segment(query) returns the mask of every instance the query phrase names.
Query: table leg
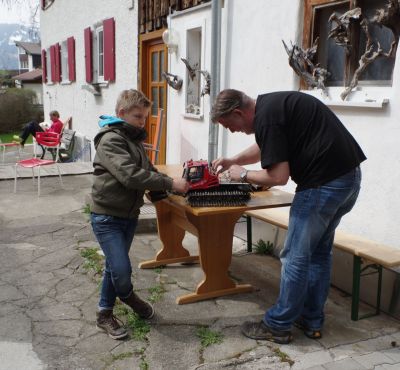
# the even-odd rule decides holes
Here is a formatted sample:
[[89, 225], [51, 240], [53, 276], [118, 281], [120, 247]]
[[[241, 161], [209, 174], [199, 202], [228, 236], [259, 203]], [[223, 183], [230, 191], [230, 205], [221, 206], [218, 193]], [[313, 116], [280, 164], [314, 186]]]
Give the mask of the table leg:
[[159, 237], [163, 245], [162, 249], [157, 254], [155, 260], [144, 261], [139, 264], [139, 268], [152, 268], [163, 265], [175, 263], [191, 263], [199, 261], [199, 256], [191, 256], [188, 250], [181, 245], [186, 231], [174, 223], [174, 216], [172, 213], [171, 207], [164, 201], [155, 202], [155, 206], [157, 215], [158, 231]]
[[197, 287], [196, 292], [191, 294], [182, 296], [177, 298], [177, 304], [184, 304], [226, 295], [248, 292], [253, 290], [252, 286], [248, 284], [238, 285], [229, 277], [228, 271], [231, 261], [232, 253], [233, 233], [235, 225], [241, 214], [241, 212], [226, 214], [218, 214], [203, 216], [195, 216], [191, 214], [187, 214], [188, 219], [197, 230], [198, 234], [201, 266], [205, 274], [204, 279]]

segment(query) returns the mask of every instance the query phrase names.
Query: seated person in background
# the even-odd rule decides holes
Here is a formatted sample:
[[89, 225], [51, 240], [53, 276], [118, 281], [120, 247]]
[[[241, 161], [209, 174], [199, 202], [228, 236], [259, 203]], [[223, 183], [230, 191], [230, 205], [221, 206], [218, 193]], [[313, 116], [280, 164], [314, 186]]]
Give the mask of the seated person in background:
[[26, 124], [23, 129], [21, 134], [18, 136], [14, 136], [14, 140], [19, 141], [21, 146], [24, 146], [25, 142], [31, 133], [34, 136], [36, 136], [36, 132], [45, 132], [43, 131], [50, 132], [61, 133], [63, 127], [63, 123], [59, 120], [60, 115], [56, 110], [50, 112], [50, 119], [52, 122], [49, 128], [42, 128], [46, 127], [34, 120]]

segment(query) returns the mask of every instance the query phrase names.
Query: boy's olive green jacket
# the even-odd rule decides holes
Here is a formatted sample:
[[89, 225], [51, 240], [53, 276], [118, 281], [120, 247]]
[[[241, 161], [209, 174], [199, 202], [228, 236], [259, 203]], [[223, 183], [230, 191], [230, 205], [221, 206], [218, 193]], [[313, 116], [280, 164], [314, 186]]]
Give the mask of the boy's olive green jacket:
[[144, 202], [143, 198], [145, 190], [172, 190], [172, 178], [157, 172], [147, 156], [142, 142], [146, 137], [146, 131], [124, 123], [119, 123], [103, 127], [96, 136], [94, 140], [96, 151], [94, 162], [93, 182], [90, 207], [91, 212], [125, 218], [133, 218], [137, 217]]

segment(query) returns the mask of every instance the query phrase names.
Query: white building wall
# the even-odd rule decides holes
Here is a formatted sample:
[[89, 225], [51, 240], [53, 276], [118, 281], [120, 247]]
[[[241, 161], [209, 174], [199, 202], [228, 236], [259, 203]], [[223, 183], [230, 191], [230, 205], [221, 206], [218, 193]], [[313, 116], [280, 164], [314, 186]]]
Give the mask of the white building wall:
[[[331, 107], [362, 147], [368, 159], [362, 164], [363, 176], [362, 189], [357, 203], [353, 211], [343, 219], [340, 228], [346, 231], [362, 235], [368, 238], [400, 248], [400, 239], [397, 232], [400, 206], [400, 196], [396, 186], [400, 181], [400, 147], [398, 143], [400, 136], [400, 53], [398, 49], [392, 87], [363, 87], [351, 95], [345, 107]], [[302, 1], [284, 0], [270, 0], [267, 5], [265, 0], [240, 1], [234, 0], [225, 0], [222, 12], [222, 72], [221, 90], [225, 88], [234, 88], [242, 90], [254, 98], [259, 94], [281, 90], [298, 90], [299, 81], [288, 63], [288, 58], [282, 43], [282, 38], [288, 45], [292, 41], [300, 46], [302, 42], [303, 12]], [[180, 92], [170, 89], [168, 95], [168, 134], [167, 163], [181, 163], [190, 158], [196, 159], [207, 158], [208, 132], [210, 103], [208, 95], [204, 100], [204, 117], [200, 120], [187, 119], [184, 115], [184, 86]], [[187, 27], [197, 22], [205, 24], [204, 58], [202, 68], [210, 71], [211, 21], [211, 6], [169, 17], [169, 26], [177, 31], [180, 39], [178, 53], [170, 55], [169, 72], [185, 78], [185, 66], [179, 59], [185, 56], [185, 34]], [[244, 149], [254, 141], [254, 137], [238, 133], [232, 134], [220, 127], [219, 144], [220, 155], [230, 156]], [[384, 98], [389, 99], [389, 104], [382, 108], [373, 108], [371, 104], [361, 108], [354, 106], [358, 103], [364, 103], [366, 99], [379, 101]], [[339, 94], [343, 89], [330, 89], [330, 103], [340, 100]], [[283, 188], [293, 192], [296, 184], [290, 183]], [[311, 92], [322, 99], [320, 92]], [[248, 168], [260, 168], [258, 164]], [[181, 134], [177, 140], [177, 132]]]
[[[138, 8], [137, 1], [127, 0], [112, 1], [104, 0], [57, 0], [53, 5], [41, 13], [41, 45], [43, 50], [58, 42], [60, 43], [73, 35], [75, 39], [76, 81], [69, 84], [44, 84], [44, 108], [46, 117], [50, 110], [59, 110], [62, 119], [73, 116], [73, 129], [78, 131], [92, 140], [98, 130], [98, 117], [102, 114], [114, 114], [115, 102], [120, 91], [131, 88], [137, 88], [138, 67], [137, 63], [138, 45], [137, 39], [138, 19], [137, 13]], [[115, 20], [116, 81], [109, 83], [108, 87], [102, 88], [102, 96], [95, 96], [90, 92], [81, 88], [86, 84], [85, 76], [84, 41], [84, 29], [112, 16]]]

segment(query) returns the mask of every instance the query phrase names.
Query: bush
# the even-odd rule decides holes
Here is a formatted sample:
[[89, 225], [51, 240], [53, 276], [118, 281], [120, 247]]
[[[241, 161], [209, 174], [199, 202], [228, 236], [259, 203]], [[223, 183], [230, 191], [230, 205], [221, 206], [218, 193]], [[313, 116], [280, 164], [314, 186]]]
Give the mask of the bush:
[[37, 119], [38, 115], [43, 114], [43, 110], [38, 108], [32, 103], [36, 95], [34, 91], [28, 89], [12, 88], [0, 90], [0, 133], [4, 133], [19, 132], [24, 124], [34, 119]]

